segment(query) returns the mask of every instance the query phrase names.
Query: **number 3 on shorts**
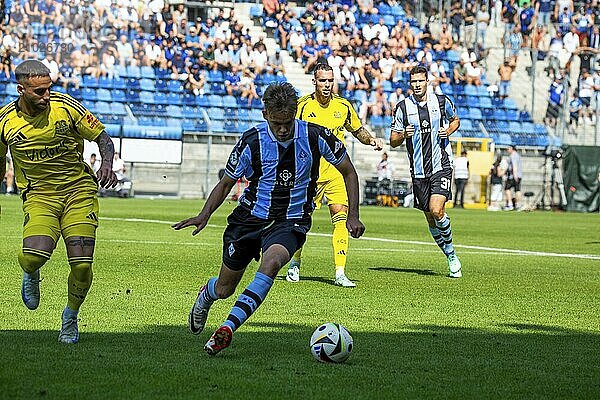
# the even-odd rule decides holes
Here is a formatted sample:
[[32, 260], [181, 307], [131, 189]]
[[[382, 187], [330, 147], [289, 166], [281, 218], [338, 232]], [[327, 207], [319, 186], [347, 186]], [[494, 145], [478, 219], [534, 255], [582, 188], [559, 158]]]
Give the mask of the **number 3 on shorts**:
[[441, 188], [444, 190], [449, 190], [450, 184], [450, 180], [448, 178], [442, 177], [441, 180]]

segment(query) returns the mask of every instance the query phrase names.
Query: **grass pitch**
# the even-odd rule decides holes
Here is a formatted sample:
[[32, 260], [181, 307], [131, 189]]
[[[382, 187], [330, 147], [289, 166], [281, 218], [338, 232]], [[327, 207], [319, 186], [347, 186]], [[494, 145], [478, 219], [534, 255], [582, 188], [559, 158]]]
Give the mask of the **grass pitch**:
[[[20, 300], [21, 271], [15, 259], [21, 244], [22, 216], [19, 199], [3, 197], [0, 225], [0, 361], [0, 398], [14, 399], [219, 398], [316, 398], [339, 399], [374, 398], [551, 398], [596, 399], [600, 397], [600, 221], [599, 215], [545, 213], [491, 213], [468, 210], [450, 210], [454, 240], [463, 265], [464, 279], [447, 279], [445, 259], [430, 237], [422, 214], [415, 210], [362, 207], [361, 217], [367, 228], [364, 239], [351, 241], [347, 273], [359, 286], [355, 289], [334, 288], [329, 216], [326, 210], [317, 211], [304, 254], [300, 284], [288, 284], [281, 273], [266, 301], [234, 337], [232, 346], [213, 358], [202, 352], [202, 345], [225, 318], [238, 295], [253, 277], [258, 265], [253, 262], [234, 297], [214, 304], [205, 331], [198, 338], [187, 331], [186, 319], [199, 286], [219, 270], [224, 221], [234, 204], [223, 205], [206, 229], [194, 238], [190, 230], [174, 233], [167, 224], [197, 214], [202, 202], [185, 200], [101, 199], [101, 224], [94, 263], [94, 284], [80, 314], [80, 344], [65, 347], [57, 342], [61, 311], [65, 303], [68, 266], [62, 241], [42, 271], [41, 302], [38, 311], [28, 311]], [[307, 343], [314, 328], [328, 320], [346, 325], [356, 342], [352, 356], [344, 365], [324, 365], [313, 360]]]

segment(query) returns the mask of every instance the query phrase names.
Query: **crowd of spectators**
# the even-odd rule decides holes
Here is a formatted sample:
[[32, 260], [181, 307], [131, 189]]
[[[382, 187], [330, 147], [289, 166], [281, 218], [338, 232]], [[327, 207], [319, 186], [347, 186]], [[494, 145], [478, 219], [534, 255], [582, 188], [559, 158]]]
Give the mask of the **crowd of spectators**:
[[159, 75], [182, 81], [188, 90], [198, 95], [205, 92], [208, 71], [222, 71], [228, 75], [227, 92], [246, 98], [250, 102], [258, 96], [253, 77], [259, 74], [282, 75], [285, 71], [279, 54], [268, 55], [262, 38], [251, 38], [249, 32], [238, 22], [233, 9], [209, 9], [208, 18], [188, 19], [188, 11], [184, 4], [170, 5], [162, 0], [66, 0], [62, 2], [29, 0], [4, 1], [10, 9], [0, 33], [0, 78], [8, 78], [20, 61], [30, 58], [42, 58], [60, 84], [79, 86], [83, 76], [118, 78], [122, 66], [152, 66]]

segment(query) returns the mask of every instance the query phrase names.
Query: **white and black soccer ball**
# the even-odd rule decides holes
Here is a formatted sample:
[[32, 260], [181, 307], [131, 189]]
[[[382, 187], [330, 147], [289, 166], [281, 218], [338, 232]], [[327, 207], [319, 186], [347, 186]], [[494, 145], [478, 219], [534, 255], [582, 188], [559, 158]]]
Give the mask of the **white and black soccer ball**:
[[323, 362], [341, 363], [347, 360], [351, 353], [353, 348], [353, 340], [349, 332], [342, 325], [333, 323], [325, 323], [317, 328], [312, 335], [310, 341], [310, 346], [312, 354], [318, 361]]

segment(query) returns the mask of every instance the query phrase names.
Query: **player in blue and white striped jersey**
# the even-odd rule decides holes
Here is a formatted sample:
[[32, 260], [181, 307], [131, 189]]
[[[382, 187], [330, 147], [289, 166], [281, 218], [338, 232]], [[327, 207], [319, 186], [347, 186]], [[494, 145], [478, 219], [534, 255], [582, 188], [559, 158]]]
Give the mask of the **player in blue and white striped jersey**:
[[462, 276], [461, 264], [453, 249], [450, 221], [445, 211], [445, 202], [451, 199], [451, 184], [453, 163], [451, 146], [448, 137], [459, 128], [460, 123], [453, 104], [446, 96], [428, 92], [428, 72], [426, 68], [419, 66], [412, 69], [410, 73], [410, 84], [414, 94], [398, 103], [394, 112], [394, 117], [391, 127], [390, 146], [397, 147], [405, 141], [410, 165], [415, 203], [415, 207], [423, 211], [428, 222], [430, 231], [435, 241], [447, 257], [450, 277], [458, 278]]
[[358, 216], [358, 180], [356, 172], [346, 153], [345, 145], [327, 129], [318, 125], [295, 119], [297, 108], [297, 97], [294, 87], [287, 82], [269, 85], [263, 96], [265, 121], [244, 133], [232, 151], [223, 177], [215, 187], [199, 215], [172, 225], [176, 230], [195, 225], [194, 236], [206, 226], [211, 215], [222, 203], [238, 179], [245, 176], [250, 183], [240, 198], [238, 206], [228, 218], [228, 224], [223, 236], [223, 260], [219, 275], [210, 279], [200, 291], [189, 315], [188, 325], [193, 334], [198, 334], [204, 329], [209, 309], [215, 300], [227, 298], [233, 294], [251, 260], [263, 258], [254, 279], [239, 297], [226, 320], [205, 345], [205, 349], [211, 356], [229, 346], [234, 331], [244, 323], [265, 299], [279, 270], [304, 243], [310, 227], [321, 157], [336, 167], [344, 178], [349, 204], [346, 226], [353, 237], [360, 237], [365, 230]]

